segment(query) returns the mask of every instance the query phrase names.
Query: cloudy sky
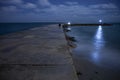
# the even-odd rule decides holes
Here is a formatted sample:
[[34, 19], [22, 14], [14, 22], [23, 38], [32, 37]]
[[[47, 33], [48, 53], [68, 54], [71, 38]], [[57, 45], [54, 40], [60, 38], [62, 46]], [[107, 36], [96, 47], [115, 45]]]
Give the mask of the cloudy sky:
[[105, 22], [120, 22], [120, 1], [118, 0], [0, 0], [0, 22], [47, 22], [61, 22], [59, 21], [65, 22], [69, 21], [73, 22], [77, 22], [81, 23], [86, 22], [98, 22], [99, 19], [101, 19]]

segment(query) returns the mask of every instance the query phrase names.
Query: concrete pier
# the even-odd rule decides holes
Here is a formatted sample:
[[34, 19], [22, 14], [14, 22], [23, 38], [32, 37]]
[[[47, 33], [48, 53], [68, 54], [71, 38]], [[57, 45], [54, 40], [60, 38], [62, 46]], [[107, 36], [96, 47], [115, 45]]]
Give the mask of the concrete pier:
[[76, 72], [73, 63], [72, 58], [68, 49], [68, 46], [62, 29], [61, 29], [56, 25], [51, 25], [43, 27], [38, 27], [23, 31], [9, 34], [0, 36], [0, 80], [77, 80]]

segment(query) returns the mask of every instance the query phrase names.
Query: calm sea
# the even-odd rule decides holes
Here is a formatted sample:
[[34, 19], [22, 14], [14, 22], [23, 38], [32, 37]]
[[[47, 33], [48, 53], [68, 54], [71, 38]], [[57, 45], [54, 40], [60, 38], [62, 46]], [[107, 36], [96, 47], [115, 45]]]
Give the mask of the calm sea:
[[77, 46], [78, 47], [74, 48], [72, 54], [76, 70], [80, 73], [80, 76], [78, 75], [79, 80], [120, 80], [120, 24], [115, 24], [112, 26], [79, 26], [75, 26], [71, 27], [71, 32], [68, 32], [68, 35], [75, 37], [75, 38], [77, 41], [78, 42], [74, 42]]
[[0, 35], [6, 34], [10, 33], [24, 30], [35, 27], [42, 27], [44, 25], [56, 24], [58, 23], [50, 22], [43, 22], [39, 23], [0, 23]]

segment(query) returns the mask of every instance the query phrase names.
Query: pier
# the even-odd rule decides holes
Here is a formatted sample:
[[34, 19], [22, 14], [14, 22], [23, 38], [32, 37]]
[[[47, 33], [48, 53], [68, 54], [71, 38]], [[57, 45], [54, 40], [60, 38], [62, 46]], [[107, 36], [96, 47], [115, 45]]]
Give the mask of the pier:
[[0, 80], [77, 80], [76, 72], [74, 67], [72, 58], [70, 54], [66, 40], [62, 29], [59, 28], [58, 25], [50, 25], [48, 26], [42, 27], [38, 27], [27, 30], [0, 36]]

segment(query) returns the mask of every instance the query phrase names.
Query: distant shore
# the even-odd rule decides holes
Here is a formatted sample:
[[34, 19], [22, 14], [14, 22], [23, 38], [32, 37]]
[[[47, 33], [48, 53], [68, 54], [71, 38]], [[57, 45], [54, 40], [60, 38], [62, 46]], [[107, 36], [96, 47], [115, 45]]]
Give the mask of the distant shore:
[[112, 26], [114, 24], [103, 23], [101, 24], [73, 24], [67, 25], [69, 24], [64, 24], [64, 26], [100, 26], [98, 25], [105, 26]]

